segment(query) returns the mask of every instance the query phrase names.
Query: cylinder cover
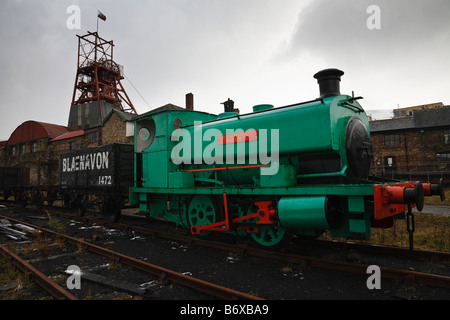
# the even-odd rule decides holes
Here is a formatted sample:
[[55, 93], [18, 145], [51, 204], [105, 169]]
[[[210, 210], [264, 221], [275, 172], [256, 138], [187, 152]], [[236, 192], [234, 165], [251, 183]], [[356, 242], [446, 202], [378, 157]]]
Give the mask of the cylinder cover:
[[325, 196], [296, 196], [292, 197], [283, 197], [278, 204], [278, 216], [281, 224], [284, 228], [303, 229], [326, 229], [339, 227], [342, 222], [344, 217], [337, 209], [339, 206], [337, 202], [337, 198]]

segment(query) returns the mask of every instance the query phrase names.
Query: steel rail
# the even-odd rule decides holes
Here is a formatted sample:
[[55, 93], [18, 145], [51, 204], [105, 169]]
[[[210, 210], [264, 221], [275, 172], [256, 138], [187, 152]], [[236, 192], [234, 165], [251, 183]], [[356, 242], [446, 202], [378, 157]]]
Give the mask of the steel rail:
[[[180, 235], [162, 231], [153, 230], [142, 227], [132, 226], [124, 224], [100, 221], [93, 219], [97, 222], [102, 222], [107, 225], [132, 229], [135, 231], [155, 237], [167, 238], [173, 240], [186, 242], [192, 244], [238, 253], [238, 254], [288, 262], [297, 264], [331, 270], [346, 272], [363, 275], [367, 275], [367, 271], [368, 265], [335, 260], [328, 260], [294, 254], [269, 251], [256, 248], [200, 239], [189, 236]], [[450, 277], [439, 275], [380, 266], [381, 277], [387, 279], [403, 281], [408, 285], [412, 285], [415, 283], [419, 283], [432, 286], [450, 289]]]
[[[307, 240], [303, 239], [298, 241], [307, 245], [332, 246], [337, 246], [347, 250], [352, 249], [373, 253], [398, 255], [423, 258], [432, 260], [433, 261], [445, 261], [450, 260], [450, 253], [437, 251], [415, 249], [411, 251], [409, 248], [396, 247], [392, 246], [385, 246], [376, 244], [352, 242], [344, 242], [325, 240]], [[143, 227], [134, 226], [121, 223], [116, 223], [108, 221], [85, 217], [81, 217], [72, 215], [58, 211], [49, 210], [45, 210], [52, 214], [61, 216], [72, 219], [76, 219], [95, 222], [100, 225], [107, 225], [125, 228], [130, 228], [136, 231], [156, 237], [158, 236], [180, 241], [197, 243], [199, 245], [204, 245], [209, 246], [207, 242], [203, 244], [201, 242], [206, 240], [202, 240], [189, 236], [179, 235], [172, 233], [154, 230]], [[41, 212], [43, 209], [27, 208]]]
[[159, 266], [107, 249], [76, 238], [25, 222], [8, 217], [3, 217], [12, 221], [16, 221], [52, 235], [62, 237], [72, 244], [85, 248], [92, 252], [106, 257], [115, 259], [116, 262], [122, 263], [152, 274], [158, 276], [161, 281], [168, 280], [194, 289], [222, 299], [232, 300], [236, 299], [245, 300], [265, 300], [261, 298], [212, 283], [193, 277]]
[[[135, 231], [155, 237], [160, 237], [188, 243], [237, 253], [243, 255], [283, 261], [297, 264], [325, 269], [352, 273], [356, 274], [367, 275], [367, 269], [369, 265], [359, 264], [335, 260], [328, 260], [294, 254], [269, 251], [245, 246], [236, 245], [213, 241], [203, 240], [189, 236], [182, 235], [140, 227], [117, 223], [109, 222], [102, 220], [87, 218], [82, 218], [101, 224], [132, 229]], [[392, 268], [380, 266], [381, 277], [387, 279], [403, 281], [405, 284], [412, 285], [415, 283], [419, 283], [436, 287], [450, 289], [450, 277], [446, 276]], [[64, 213], [54, 212], [56, 214], [60, 214], [72, 218], [79, 218]], [[442, 252], [442, 258], [448, 258], [447, 254]]]
[[[150, 235], [154, 237], [162, 237], [207, 247], [238, 253], [238, 254], [282, 261], [326, 269], [353, 273], [367, 275], [367, 269], [369, 265], [359, 264], [335, 260], [328, 260], [294, 254], [269, 251], [250, 247], [198, 239], [190, 236], [179, 235], [167, 232], [151, 230], [141, 227], [136, 227], [123, 224], [111, 223], [111, 225], [127, 228], [131, 228], [135, 231]], [[415, 283], [419, 283], [432, 286], [450, 289], [450, 277], [439, 275], [380, 266], [381, 276], [383, 278], [403, 281], [409, 285]], [[448, 258], [444, 252], [440, 256]], [[420, 255], [425, 255], [426, 252], [420, 252]]]
[[372, 253], [398, 255], [409, 257], [421, 258], [428, 259], [432, 261], [446, 261], [450, 260], [450, 252], [445, 252], [428, 250], [414, 249], [411, 251], [409, 248], [403, 247], [388, 246], [368, 243], [350, 242], [348, 241], [344, 242], [329, 240], [306, 240], [302, 239], [297, 242], [306, 245], [313, 245], [325, 247], [334, 247], [341, 248], [345, 250], [350, 250], [350, 249]]
[[0, 248], [4, 257], [10, 258], [16, 267], [26, 274], [31, 274], [35, 282], [49, 293], [56, 299], [61, 300], [79, 300], [69, 292], [50, 279], [44, 274], [25, 261], [7, 248], [0, 244]]

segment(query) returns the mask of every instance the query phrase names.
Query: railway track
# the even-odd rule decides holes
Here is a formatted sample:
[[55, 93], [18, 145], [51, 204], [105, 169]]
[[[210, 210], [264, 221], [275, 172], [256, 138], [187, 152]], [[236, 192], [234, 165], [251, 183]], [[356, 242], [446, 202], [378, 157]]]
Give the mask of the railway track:
[[[242, 256], [250, 256], [287, 262], [300, 265], [338, 271], [354, 273], [355, 274], [366, 275], [369, 265], [343, 261], [323, 259], [309, 256], [264, 250], [257, 248], [214, 241], [204, 240], [187, 236], [140, 227], [136, 227], [123, 224], [112, 223], [107, 225], [124, 228], [131, 228], [137, 232], [149, 235], [153, 237], [160, 237], [183, 242], [195, 245], [207, 247], [235, 253]], [[448, 289], [450, 289], [450, 277], [439, 275], [387, 267], [380, 267], [382, 278], [393, 280], [403, 281], [408, 286], [412, 286], [415, 284], [421, 284]], [[394, 255], [406, 255], [416, 257], [427, 257], [435, 261], [450, 260], [450, 253], [416, 250], [411, 253], [409, 249], [357, 244], [359, 243], [344, 243], [345, 246], [359, 249], [374, 253], [380, 253]], [[336, 243], [330, 242], [326, 243], [322, 242], [321, 245], [339, 245]], [[94, 220], [98, 223], [102, 222]]]
[[76, 297], [66, 290], [50, 279], [44, 274], [30, 264], [8, 249], [4, 246], [0, 244], [0, 250], [3, 256], [4, 257], [11, 260], [16, 267], [26, 274], [31, 275], [34, 281], [45, 290], [54, 298], [60, 300], [78, 300]]
[[[200, 246], [212, 248], [235, 253], [242, 256], [252, 256], [261, 258], [270, 259], [307, 266], [352, 273], [366, 275], [369, 265], [350, 262], [323, 259], [302, 255], [263, 250], [258, 248], [215, 241], [205, 240], [183, 235], [151, 229], [145, 227], [131, 226], [127, 224], [113, 223], [101, 220], [85, 218], [98, 224], [104, 224], [112, 227], [133, 229], [134, 231], [154, 237], [158, 237]], [[417, 258], [426, 258], [432, 261], [450, 261], [450, 253], [433, 251], [417, 250], [410, 251], [406, 248], [361, 244], [363, 243], [345, 242], [341, 243], [329, 241], [320, 241], [313, 245], [326, 246], [345, 247], [345, 250], [356, 250], [374, 253], [396, 256], [407, 256]], [[409, 286], [416, 284], [423, 284], [436, 287], [450, 289], [450, 277], [439, 275], [387, 267], [380, 267], [382, 278], [394, 280], [402, 281]], [[314, 241], [306, 241], [310, 246]], [[64, 214], [68, 217], [71, 215]]]
[[[240, 256], [250, 256], [281, 261], [299, 265], [330, 270], [334, 270], [362, 275], [366, 275], [369, 265], [365, 264], [360, 264], [343, 261], [322, 259], [314, 257], [289, 253], [285, 253], [261, 250], [257, 248], [214, 241], [202, 240], [188, 236], [167, 232], [126, 224], [106, 222], [107, 221], [88, 218], [81, 218], [75, 217], [75, 219], [79, 219], [116, 228], [131, 229], [137, 232], [151, 236], [153, 238], [163, 238], [186, 243], [192, 245], [218, 249], [229, 252], [232, 252]], [[401, 281], [408, 286], [412, 286], [416, 284], [422, 284], [435, 287], [450, 289], [450, 277], [439, 275], [387, 267], [380, 267], [381, 275], [382, 278]], [[448, 253], [415, 250], [411, 252], [408, 249], [366, 245], [355, 243], [346, 243], [320, 242], [319, 245], [343, 245], [347, 247], [356, 247], [361, 250], [383, 253], [387, 253], [383, 249], [389, 250], [389, 254], [397, 255], [401, 254], [416, 257], [427, 257], [432, 260], [450, 260], [450, 254]], [[51, 211], [51, 215], [58, 215], [73, 219], [74, 217], [65, 213]]]
[[[251, 294], [247, 294], [184, 274], [143, 261], [90, 243], [86, 241], [72, 237], [66, 235], [58, 232], [9, 217], [0, 215], [0, 218], [5, 219], [31, 227], [53, 236], [62, 238], [66, 241], [76, 246], [80, 246], [89, 251], [113, 260], [118, 263], [124, 264], [151, 274], [155, 276], [160, 280], [169, 281], [182, 285], [207, 294], [217, 298], [230, 300], [234, 299], [245, 300], [264, 300]], [[29, 264], [21, 259], [11, 251], [2, 246], [3, 254], [13, 258], [18, 267], [25, 272], [32, 272], [34, 276], [35, 281], [56, 298], [72, 299], [76, 298], [49, 279]]]

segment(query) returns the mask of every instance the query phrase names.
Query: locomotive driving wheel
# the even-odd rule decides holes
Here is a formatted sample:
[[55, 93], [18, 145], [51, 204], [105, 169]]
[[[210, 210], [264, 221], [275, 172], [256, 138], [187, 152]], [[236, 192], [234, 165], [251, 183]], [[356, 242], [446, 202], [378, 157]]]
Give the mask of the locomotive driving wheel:
[[[265, 224], [255, 224], [260, 218], [254, 218], [245, 220], [245, 224], [246, 223], [253, 228], [257, 229], [257, 231], [248, 233], [255, 243], [259, 245], [267, 248], [272, 247], [276, 248], [283, 245], [287, 242], [291, 240], [293, 233], [281, 227], [277, 221], [273, 224], [263, 225]], [[239, 217], [253, 214], [261, 209], [255, 204], [243, 210], [240, 210]]]
[[256, 243], [265, 247], [274, 247], [280, 245], [286, 241], [289, 241], [290, 237], [290, 232], [276, 224], [274, 225], [260, 225], [258, 228], [258, 232], [254, 233], [251, 233], [251, 236]]
[[[222, 211], [218, 202], [215, 198], [204, 195], [199, 195], [193, 197], [190, 202], [186, 214], [186, 219], [189, 228], [193, 226], [203, 226], [212, 224], [218, 222], [222, 220]], [[212, 231], [199, 232], [198, 235], [203, 236], [208, 236]]]
[[[249, 233], [250, 237], [259, 245], [265, 247], [276, 247], [281, 246], [287, 242], [289, 242], [292, 236], [291, 232], [281, 227], [277, 221], [273, 224], [267, 225], [258, 224], [253, 225], [258, 228], [258, 231], [256, 232]], [[251, 205], [247, 210], [247, 215], [254, 214], [259, 208], [255, 205]], [[248, 223], [255, 223], [259, 218], [248, 219]], [[245, 210], [239, 214], [242, 216], [245, 214]]]

